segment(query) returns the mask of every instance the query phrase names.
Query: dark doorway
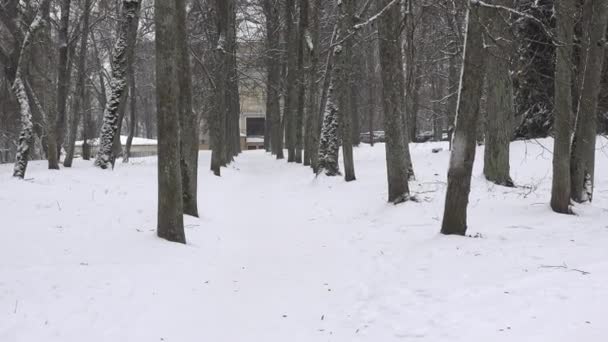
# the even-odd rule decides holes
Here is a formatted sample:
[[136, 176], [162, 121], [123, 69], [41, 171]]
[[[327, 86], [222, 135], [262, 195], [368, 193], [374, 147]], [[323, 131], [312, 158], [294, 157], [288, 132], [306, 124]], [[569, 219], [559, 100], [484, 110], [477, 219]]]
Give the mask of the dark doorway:
[[261, 117], [262, 118], [247, 118], [246, 121], [246, 130], [247, 136], [264, 136], [265, 124], [265, 118]]

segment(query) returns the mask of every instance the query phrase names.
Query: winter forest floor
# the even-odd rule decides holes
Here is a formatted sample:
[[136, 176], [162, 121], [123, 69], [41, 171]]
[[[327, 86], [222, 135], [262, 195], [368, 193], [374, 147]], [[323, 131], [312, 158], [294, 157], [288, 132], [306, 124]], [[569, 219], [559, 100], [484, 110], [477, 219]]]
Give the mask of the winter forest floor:
[[[156, 237], [156, 158], [135, 159], [111, 172], [96, 169], [79, 159], [72, 170], [46, 171], [46, 162], [31, 162], [25, 182], [10, 179], [12, 165], [0, 165], [0, 342], [195, 341], [232, 342], [366, 341], [375, 342], [410, 340], [431, 341], [606, 341], [608, 330], [608, 150], [608, 140], [599, 139], [597, 155], [597, 185], [593, 204], [576, 206], [577, 216], [556, 215], [548, 207], [551, 182], [551, 140], [512, 143], [512, 178], [521, 187], [510, 189], [489, 184], [482, 176], [483, 148], [478, 148], [469, 211], [469, 238], [439, 235], [449, 154], [445, 144], [428, 143], [411, 145], [417, 179], [410, 184], [420, 201], [393, 206], [386, 203], [386, 181], [383, 145], [355, 148], [357, 182], [345, 183], [342, 178], [314, 178], [307, 167], [275, 160], [262, 151], [244, 152], [218, 179], [207, 172], [210, 153], [200, 152], [199, 195], [201, 219], [186, 218], [187, 246], [170, 243]], [[445, 149], [436, 155], [430, 151], [439, 144]]]

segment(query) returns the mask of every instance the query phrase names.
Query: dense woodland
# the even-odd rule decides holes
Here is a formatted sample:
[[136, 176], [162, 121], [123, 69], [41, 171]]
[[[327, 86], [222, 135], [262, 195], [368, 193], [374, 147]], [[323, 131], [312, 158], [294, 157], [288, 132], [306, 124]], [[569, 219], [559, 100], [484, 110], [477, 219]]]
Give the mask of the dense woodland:
[[[510, 176], [509, 147], [512, 140], [553, 136], [553, 183], [550, 203], [555, 213], [572, 213], [573, 204], [593, 201], [596, 136], [608, 131], [608, 64], [605, 52], [608, 2], [601, 0], [205, 0], [1, 0], [0, 5], [0, 163], [15, 163], [14, 176], [26, 180], [28, 160], [48, 160], [49, 173], [70, 167], [75, 156], [91, 161], [91, 168], [112, 169], [118, 160], [128, 163], [133, 137], [158, 139], [158, 235], [172, 241], [185, 242], [183, 214], [198, 216], [204, 207], [197, 204], [197, 191], [206, 191], [197, 182], [197, 167], [206, 167], [217, 176], [241, 153], [239, 120], [242, 94], [262, 92], [266, 107], [264, 146], [270, 156], [307, 167], [318, 176], [341, 176], [347, 182], [357, 181], [353, 149], [362, 144], [385, 143], [389, 202], [399, 203], [419, 200], [407, 184], [417, 177], [408, 146], [413, 142], [449, 140], [451, 152], [441, 233], [465, 235], [467, 227], [467, 206], [476, 146], [484, 145], [484, 177], [503, 187], [517, 186]], [[212, 152], [211, 165], [198, 165], [199, 144], [209, 139]], [[81, 157], [74, 154], [76, 140], [84, 140]], [[120, 144], [120, 134], [129, 136], [126, 146]]]

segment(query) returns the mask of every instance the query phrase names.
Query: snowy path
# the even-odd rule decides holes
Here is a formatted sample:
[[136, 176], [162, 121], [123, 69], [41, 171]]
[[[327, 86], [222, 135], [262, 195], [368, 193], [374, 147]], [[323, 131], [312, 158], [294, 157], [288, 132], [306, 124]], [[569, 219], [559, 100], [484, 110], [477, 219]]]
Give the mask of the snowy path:
[[[481, 233], [480, 239], [439, 236], [448, 152], [430, 153], [435, 144], [413, 145], [412, 150], [418, 180], [411, 185], [422, 201], [395, 206], [386, 204], [384, 153], [382, 146], [356, 148], [357, 181], [348, 184], [339, 179], [314, 178], [307, 168], [275, 160], [262, 152], [244, 152], [220, 179], [207, 172], [209, 153], [201, 153], [200, 188], [200, 219], [186, 218], [188, 246], [172, 244], [155, 238], [156, 192], [156, 166], [154, 158], [138, 159], [111, 172], [99, 171], [80, 161], [73, 170], [47, 171], [43, 162], [31, 162], [27, 183], [9, 179], [10, 165], [0, 166], [0, 341], [62, 341], [212, 341], [216, 342], [383, 341], [419, 340], [424, 341], [604, 341], [608, 333], [608, 183], [608, 160], [603, 149], [598, 149], [598, 183], [595, 204], [579, 207], [579, 216], [553, 215], [547, 205], [550, 183], [550, 154], [534, 143], [513, 143], [512, 175], [517, 183], [531, 188], [506, 189], [488, 184], [481, 175], [482, 163], [476, 163], [469, 212], [471, 234]], [[484, 160], [480, 149], [476, 160]]]

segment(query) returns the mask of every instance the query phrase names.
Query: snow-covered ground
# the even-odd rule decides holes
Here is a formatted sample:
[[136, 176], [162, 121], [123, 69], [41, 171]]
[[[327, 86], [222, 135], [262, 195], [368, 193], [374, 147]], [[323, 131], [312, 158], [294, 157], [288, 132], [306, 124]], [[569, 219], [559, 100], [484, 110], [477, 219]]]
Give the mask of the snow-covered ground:
[[119, 163], [115, 171], [101, 171], [78, 159], [73, 169], [46, 171], [45, 162], [31, 162], [25, 182], [11, 179], [11, 165], [0, 165], [0, 342], [194, 341], [233, 342], [365, 341], [376, 342], [409, 340], [432, 341], [571, 341], [604, 342], [608, 336], [608, 150], [606, 139], [598, 141], [596, 194], [593, 205], [576, 206], [577, 216], [556, 215], [548, 207], [551, 179], [551, 140], [512, 143], [512, 177], [520, 187], [511, 190], [485, 182], [482, 173], [483, 150], [478, 150], [469, 209], [470, 238], [439, 235], [449, 151], [432, 154], [433, 143], [411, 145], [417, 180], [410, 185], [421, 201], [394, 206], [386, 203], [386, 181], [383, 145], [355, 148], [357, 182], [345, 183], [342, 179], [314, 178], [308, 168], [275, 160], [261, 151], [244, 152], [218, 179], [207, 172], [210, 154], [202, 151], [199, 179], [201, 219], [186, 218], [188, 245], [175, 244], [156, 238], [156, 158], [134, 159], [128, 166]]

